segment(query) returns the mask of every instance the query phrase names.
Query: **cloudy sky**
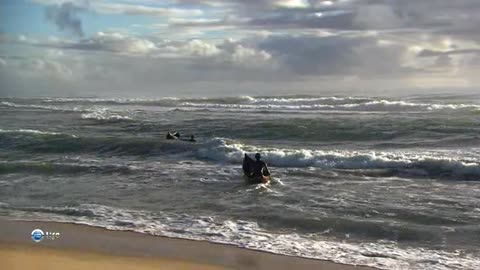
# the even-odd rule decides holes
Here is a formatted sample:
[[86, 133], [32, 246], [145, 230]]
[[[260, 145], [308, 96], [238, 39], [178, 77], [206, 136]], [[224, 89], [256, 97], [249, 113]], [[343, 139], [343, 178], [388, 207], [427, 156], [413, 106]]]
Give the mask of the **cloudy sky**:
[[396, 94], [438, 91], [475, 91], [480, 79], [480, 0], [199, 0], [0, 0], [0, 96], [50, 95], [63, 96], [147, 96], [304, 94], [351, 93], [357, 94], [380, 93]]

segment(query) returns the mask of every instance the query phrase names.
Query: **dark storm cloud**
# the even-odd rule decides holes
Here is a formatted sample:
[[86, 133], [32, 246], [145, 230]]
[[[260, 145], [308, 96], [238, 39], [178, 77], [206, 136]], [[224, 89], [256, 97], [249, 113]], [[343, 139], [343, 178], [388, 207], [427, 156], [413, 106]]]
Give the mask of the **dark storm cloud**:
[[455, 55], [474, 54], [480, 54], [480, 49], [464, 49], [458, 50], [438, 51], [432, 50], [424, 49], [426, 50], [422, 50], [418, 55], [420, 57], [429, 57], [444, 56]]
[[[253, 1], [204, 1], [186, 0], [181, 3], [212, 5], [212, 6], [223, 5], [233, 5], [234, 7], [228, 9], [228, 15], [224, 18], [215, 22], [209, 22], [173, 23], [172, 26], [199, 27], [209, 27], [212, 23], [216, 26], [221, 25], [237, 26], [242, 28], [251, 27], [267, 29], [298, 28], [325, 28], [348, 29], [353, 29], [360, 28], [354, 25], [354, 15], [351, 8], [322, 6], [318, 8], [314, 7], [285, 7], [280, 5], [287, 3], [287, 1], [275, 0]], [[237, 18], [233, 21], [231, 18]]]
[[329, 15], [322, 15], [321, 17], [314, 13], [307, 13], [304, 11], [294, 11], [296, 12], [288, 11], [289, 12], [283, 11], [281, 13], [261, 18], [254, 18], [247, 23], [251, 26], [266, 28], [282, 29], [301, 28], [301, 29], [310, 28], [319, 28], [338, 29], [347, 30], [362, 29], [359, 27], [354, 25], [354, 14], [344, 11]]
[[[225, 9], [229, 16], [234, 16], [243, 19], [236, 22], [222, 20], [225, 24], [238, 26], [243, 28], [247, 26], [256, 28], [275, 29], [287, 29], [322, 28], [338, 30], [376, 30], [399, 29], [416, 29], [420, 31], [438, 32], [440, 34], [444, 34], [474, 37], [480, 37], [480, 31], [477, 26], [480, 22], [480, 1], [476, 0], [372, 0], [331, 1], [315, 0], [306, 1], [307, 5], [303, 6], [285, 6], [288, 1], [282, 0], [245, 1], [235, 0], [222, 1], [216, 0], [177, 0], [178, 3], [188, 5], [203, 5], [218, 8], [229, 6]], [[205, 23], [191, 23], [183, 26], [192, 27], [206, 27]]]
[[77, 36], [82, 37], [84, 36], [82, 22], [78, 16], [78, 14], [84, 10], [82, 7], [77, 6], [71, 2], [65, 2], [60, 5], [53, 5], [46, 8], [45, 15], [47, 20], [53, 22], [57, 26], [60, 31], [67, 31]]
[[402, 59], [402, 55], [406, 52], [406, 47], [399, 45], [393, 45], [385, 46], [379, 45], [375, 37], [353, 37], [331, 36], [326, 37], [306, 36], [283, 36], [268, 38], [259, 44], [259, 48], [271, 54], [275, 58], [280, 60], [285, 67], [296, 74], [305, 75], [380, 75], [410, 72], [411, 68], [403, 66]]

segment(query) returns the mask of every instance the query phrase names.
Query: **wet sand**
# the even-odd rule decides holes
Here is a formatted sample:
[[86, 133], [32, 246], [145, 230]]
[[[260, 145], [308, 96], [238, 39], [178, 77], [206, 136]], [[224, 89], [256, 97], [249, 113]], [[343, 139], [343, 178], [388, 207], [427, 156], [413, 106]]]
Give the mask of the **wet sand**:
[[[49, 222], [11, 221], [0, 219], [0, 231], [2, 236], [0, 242], [0, 260], [7, 269], [47, 269], [51, 270], [64, 269], [115, 269], [119, 270], [128, 269], [203, 269], [207, 270], [234, 269], [276, 269], [280, 270], [295, 269], [330, 269], [334, 270], [369, 269], [373, 268], [345, 265], [326, 261], [279, 255], [264, 252], [245, 249], [227, 245], [198, 241], [152, 236], [133, 232], [121, 231], [114, 231], [83, 225]], [[45, 239], [38, 243], [33, 242], [31, 238], [31, 232], [37, 228], [47, 232], [60, 232], [60, 237], [54, 240]]]

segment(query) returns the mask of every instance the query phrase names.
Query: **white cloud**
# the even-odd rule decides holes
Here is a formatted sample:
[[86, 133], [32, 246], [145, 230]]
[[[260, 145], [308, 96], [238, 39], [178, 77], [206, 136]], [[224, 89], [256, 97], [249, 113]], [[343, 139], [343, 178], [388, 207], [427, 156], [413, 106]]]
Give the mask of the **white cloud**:
[[195, 39], [187, 42], [180, 47], [181, 54], [182, 53], [186, 55], [203, 57], [217, 55], [221, 52], [214, 44], [212, 44]]
[[263, 50], [259, 51], [251, 48], [247, 48], [239, 44], [235, 46], [235, 49], [232, 55], [232, 58], [235, 63], [246, 64], [253, 64], [253, 65], [261, 63], [267, 61], [271, 59], [271, 55], [264, 51]]
[[181, 58], [190, 57], [193, 62], [195, 58], [197, 58], [210, 61], [213, 64], [229, 64], [242, 66], [257, 67], [262, 65], [271, 60], [272, 56], [265, 51], [254, 48], [241, 43], [230, 40], [226, 40], [220, 43], [211, 43], [195, 39], [184, 42], [167, 42], [164, 46], [160, 47], [158, 52], [161, 52], [157, 56], [161, 57], [166, 56], [174, 56]]
[[273, 59], [272, 58], [272, 55], [265, 51], [254, 47], [250, 47], [246, 44], [242, 44], [242, 42], [237, 42], [233, 40], [226, 40], [217, 46], [222, 50], [222, 59], [229, 62], [248, 67], [256, 67], [261, 66]]
[[275, 4], [278, 6], [282, 7], [291, 8], [305, 8], [309, 6], [309, 4], [307, 1], [301, 0], [277, 0]]
[[106, 51], [118, 53], [129, 54], [144, 54], [148, 53], [157, 49], [154, 43], [146, 39], [139, 38], [119, 33], [109, 33], [99, 32], [93, 37], [88, 39], [82, 40], [69, 46], [70, 48], [83, 50], [102, 51]]

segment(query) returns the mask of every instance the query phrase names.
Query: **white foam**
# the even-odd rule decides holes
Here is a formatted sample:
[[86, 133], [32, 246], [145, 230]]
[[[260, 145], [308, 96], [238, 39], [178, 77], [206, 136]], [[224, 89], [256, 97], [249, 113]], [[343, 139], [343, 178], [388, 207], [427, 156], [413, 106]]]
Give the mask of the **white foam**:
[[6, 130], [0, 129], [0, 133], [22, 133], [31, 134], [50, 135], [65, 135], [70, 136], [75, 138], [78, 136], [62, 133], [54, 132], [44, 131], [29, 129], [22, 129], [10, 130]]
[[112, 112], [105, 108], [101, 108], [103, 109], [99, 109], [92, 111], [94, 112], [86, 113], [82, 114], [81, 117], [83, 119], [87, 119], [103, 121], [129, 121], [134, 120], [130, 117], [126, 116], [117, 114], [117, 113]]
[[[390, 100], [379, 98], [352, 97], [262, 97], [241, 96], [237, 97], [211, 98], [177, 98], [169, 97], [153, 99], [149, 99], [135, 98], [131, 99], [121, 98], [114, 99], [96, 98], [50, 98], [39, 100], [45, 103], [88, 103], [92, 105], [97, 104], [130, 105], [193, 108], [213, 109], [262, 110], [311, 111], [320, 111], [324, 110], [333, 111], [368, 111], [366, 112], [403, 111], [407, 112], [416, 111], [424, 111], [465, 110], [480, 111], [480, 105], [476, 104], [440, 104], [415, 102], [400, 100]], [[26, 104], [18, 104], [4, 101], [0, 103], [4, 106], [19, 108], [28, 108], [59, 111], [82, 111], [76, 108], [66, 108], [46, 105]]]
[[[228, 109], [259, 110], [289, 110], [294, 111], [303, 110], [307, 111], [311, 110], [350, 111], [404, 111], [408, 112], [413, 111], [428, 111], [451, 110], [480, 110], [480, 105], [470, 104], [441, 104], [417, 103], [402, 101], [376, 100], [369, 100], [361, 102], [333, 104], [317, 103], [315, 101], [321, 101], [326, 99], [309, 99], [308, 100], [296, 99], [291, 100], [287, 99], [258, 99], [249, 104], [230, 104], [183, 102], [178, 106], [213, 109], [217, 108]], [[343, 100], [358, 100], [353, 98]]]
[[250, 145], [246, 145], [233, 141], [220, 138], [216, 138], [208, 142], [198, 149], [198, 157], [227, 162], [240, 163], [245, 153], [253, 154], [257, 152], [262, 153], [263, 158], [270, 164], [274, 166], [285, 167], [311, 167], [343, 169], [399, 169], [400, 172], [422, 174], [428, 175], [437, 174], [455, 176], [478, 176], [480, 181], [480, 157], [476, 156], [475, 148], [470, 156], [465, 150], [460, 153], [453, 151], [424, 151], [420, 152], [404, 151], [395, 151], [391, 152], [381, 151], [332, 151], [301, 149], [291, 149], [263, 148]]
[[261, 104], [269, 104], [273, 105], [278, 104], [301, 104], [305, 105], [312, 104], [319, 104], [329, 105], [342, 104], [350, 102], [355, 102], [372, 100], [370, 98], [356, 97], [306, 97], [302, 98], [288, 97], [267, 97], [265, 98], [252, 98], [252, 103]]
[[240, 220], [227, 220], [211, 216], [193, 216], [185, 214], [175, 214], [159, 212], [137, 211], [93, 204], [83, 204], [76, 207], [50, 207], [28, 208], [11, 208], [7, 205], [0, 204], [2, 208], [9, 210], [9, 216], [17, 219], [40, 220], [53, 220], [59, 222], [69, 222], [102, 227], [112, 230], [127, 230], [154, 235], [197, 240], [204, 240], [219, 243], [224, 243], [255, 250], [261, 250], [273, 253], [334, 261], [334, 262], [355, 265], [363, 265], [385, 269], [401, 270], [412, 269], [431, 269], [435, 270], [458, 269], [480, 269], [480, 258], [459, 250], [453, 252], [405, 246], [401, 247], [396, 242], [382, 241], [373, 242], [365, 241], [361, 242], [337, 241], [328, 238], [320, 234], [306, 234], [270, 232], [255, 222]]
[[1, 102], [0, 104], [7, 107], [19, 108], [36, 109], [44, 110], [57, 111], [63, 111], [80, 112], [85, 111], [85, 110], [74, 107], [75, 108], [64, 108], [53, 106], [38, 105], [32, 104], [18, 104], [10, 102]]
[[[172, 97], [166, 97], [164, 98], [147, 99], [139, 98], [50, 98], [42, 99], [42, 102], [49, 103], [90, 103], [94, 104], [99, 103], [109, 103], [122, 105], [123, 104], [127, 105], [130, 104], [152, 104], [165, 102], [172, 101], [176, 101], [180, 98]], [[170, 103], [165, 103], [168, 104]]]

